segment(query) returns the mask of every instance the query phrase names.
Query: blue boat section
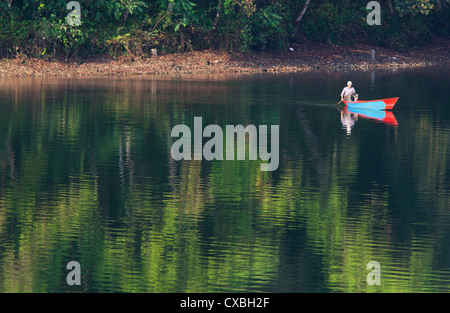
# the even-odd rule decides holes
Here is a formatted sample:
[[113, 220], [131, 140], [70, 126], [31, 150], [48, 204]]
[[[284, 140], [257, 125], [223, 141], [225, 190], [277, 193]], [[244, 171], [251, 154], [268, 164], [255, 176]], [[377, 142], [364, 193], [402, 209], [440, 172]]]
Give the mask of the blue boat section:
[[386, 116], [386, 114], [384, 110], [376, 110], [368, 109], [352, 108], [348, 108], [348, 112], [354, 113], [359, 115], [363, 115], [371, 118], [378, 119], [384, 119]]
[[357, 103], [353, 102], [347, 102], [347, 106], [353, 108], [369, 109], [374, 110], [384, 110], [386, 106], [386, 104], [382, 101], [374, 101], [372, 102], [361, 102]]

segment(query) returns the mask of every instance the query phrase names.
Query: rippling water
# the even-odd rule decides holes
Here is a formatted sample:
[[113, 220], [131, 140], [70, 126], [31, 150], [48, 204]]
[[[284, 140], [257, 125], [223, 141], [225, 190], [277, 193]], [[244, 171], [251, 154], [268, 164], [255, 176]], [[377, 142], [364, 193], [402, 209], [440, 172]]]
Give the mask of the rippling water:
[[[398, 71], [256, 75], [250, 76], [208, 76], [71, 79], [0, 79], [0, 292], [399, 292], [450, 292], [450, 174], [450, 77], [442, 70]], [[260, 172], [261, 160], [229, 161], [174, 161], [169, 153], [173, 142], [170, 132], [175, 125], [184, 124], [193, 129], [195, 116], [202, 116], [203, 125], [280, 125], [280, 165], [275, 172]], [[377, 114], [366, 116], [340, 111], [335, 105], [347, 80], [352, 80], [361, 99], [400, 97], [389, 123]], [[68, 286], [66, 264], [75, 260], [81, 264], [81, 286]], [[366, 265], [372, 260], [381, 265], [381, 285], [368, 285]]]

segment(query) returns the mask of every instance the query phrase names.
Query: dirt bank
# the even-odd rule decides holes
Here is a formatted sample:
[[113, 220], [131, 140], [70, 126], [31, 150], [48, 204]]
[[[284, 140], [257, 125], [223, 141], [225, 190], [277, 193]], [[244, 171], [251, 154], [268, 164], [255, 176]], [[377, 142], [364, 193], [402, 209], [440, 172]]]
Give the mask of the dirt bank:
[[[169, 54], [154, 56], [147, 58], [124, 57], [120, 58], [104, 57], [98, 57], [81, 61], [62, 62], [18, 57], [14, 59], [0, 59], [0, 77], [64, 77], [110, 75], [141, 75], [164, 74], [196, 74], [207, 73], [214, 74], [272, 72], [298, 72], [316, 70], [336, 70], [390, 68], [409, 68], [435, 66], [450, 66], [450, 39], [437, 38], [429, 46], [416, 50], [402, 53], [383, 48], [366, 45], [361, 45], [353, 47], [342, 47], [317, 43], [311, 43], [295, 46], [285, 51], [244, 53], [208, 50], [176, 54]], [[376, 51], [376, 60], [372, 62], [370, 53], [371, 49]]]

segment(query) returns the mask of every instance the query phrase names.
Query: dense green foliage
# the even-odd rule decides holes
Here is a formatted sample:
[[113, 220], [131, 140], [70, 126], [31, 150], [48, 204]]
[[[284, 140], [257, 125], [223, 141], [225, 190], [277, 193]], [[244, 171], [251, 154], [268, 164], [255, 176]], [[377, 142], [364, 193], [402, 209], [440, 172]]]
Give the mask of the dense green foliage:
[[40, 56], [62, 57], [85, 56], [101, 53], [117, 54], [124, 53], [137, 56], [148, 56], [152, 47], [169, 52], [192, 49], [217, 48], [246, 51], [251, 49], [262, 50], [285, 48], [290, 44], [311, 40], [339, 44], [354, 44], [361, 41], [399, 49], [413, 48], [428, 42], [433, 35], [450, 36], [450, 4], [445, 0], [380, 0], [382, 25], [370, 27], [366, 22], [366, 16], [370, 12], [366, 7], [368, 0], [345, 1], [341, 0], [333, 1], [325, 0], [311, 1], [300, 23], [296, 21], [305, 4], [305, 0], [159, 0], [145, 1], [123, 0], [80, 0], [81, 12], [81, 26], [69, 26], [65, 19], [71, 11], [66, 8], [68, 0], [47, 1], [29, 0], [5, 0], [0, 2], [0, 55], [10, 57], [19, 54], [35, 57]]

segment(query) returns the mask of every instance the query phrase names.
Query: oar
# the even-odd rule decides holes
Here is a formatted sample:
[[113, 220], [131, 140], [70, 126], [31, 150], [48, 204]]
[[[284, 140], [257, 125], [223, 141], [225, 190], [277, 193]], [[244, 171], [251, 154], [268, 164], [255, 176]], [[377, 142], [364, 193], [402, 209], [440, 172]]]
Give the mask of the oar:
[[336, 105], [336, 106], [340, 104], [343, 100], [340, 100]]

